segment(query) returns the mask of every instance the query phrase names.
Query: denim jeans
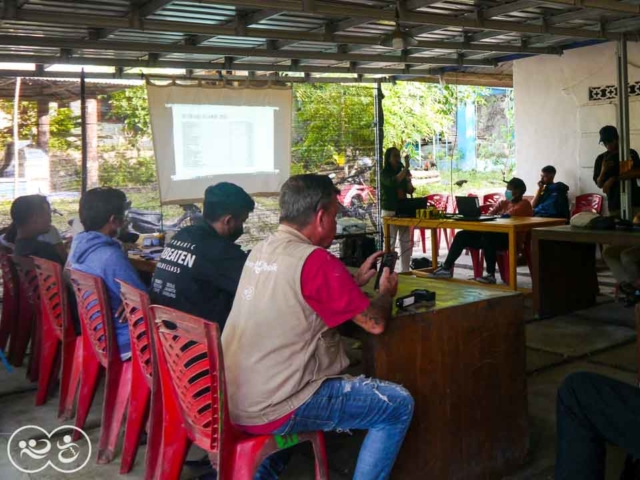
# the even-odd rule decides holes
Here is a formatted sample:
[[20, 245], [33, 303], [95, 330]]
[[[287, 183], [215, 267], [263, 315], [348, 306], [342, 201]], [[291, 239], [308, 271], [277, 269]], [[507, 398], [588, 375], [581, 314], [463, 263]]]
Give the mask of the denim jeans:
[[[413, 416], [414, 401], [409, 392], [399, 385], [361, 376], [357, 378], [339, 378], [326, 380], [313, 396], [297, 409], [291, 419], [273, 433], [278, 434], [285, 434], [318, 431], [368, 430], [360, 450], [354, 475], [355, 480], [380, 480], [388, 478]], [[285, 467], [290, 454], [285, 450], [268, 457], [263, 463], [254, 477], [255, 480], [270, 480], [278, 477]]]
[[636, 458], [640, 458], [640, 388], [596, 374], [581, 372], [567, 377], [558, 391], [557, 404], [557, 454], [554, 480], [604, 480], [605, 476], [606, 443], [615, 444]]

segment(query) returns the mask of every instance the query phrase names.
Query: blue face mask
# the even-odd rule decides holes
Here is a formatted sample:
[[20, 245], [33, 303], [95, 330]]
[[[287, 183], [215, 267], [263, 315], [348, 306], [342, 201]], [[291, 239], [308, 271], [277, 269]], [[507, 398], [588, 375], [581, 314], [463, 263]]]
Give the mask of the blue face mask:
[[505, 192], [505, 196], [506, 200], [511, 201], [512, 201], [513, 197], [513, 194], [511, 190], [506, 190]]

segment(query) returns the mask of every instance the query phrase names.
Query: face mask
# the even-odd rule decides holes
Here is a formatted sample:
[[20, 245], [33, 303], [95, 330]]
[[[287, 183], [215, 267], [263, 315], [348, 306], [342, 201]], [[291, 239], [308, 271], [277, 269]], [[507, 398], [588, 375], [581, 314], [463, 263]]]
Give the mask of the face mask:
[[511, 190], [506, 190], [505, 192], [505, 196], [506, 200], [511, 201], [512, 201], [513, 197], [513, 194]]

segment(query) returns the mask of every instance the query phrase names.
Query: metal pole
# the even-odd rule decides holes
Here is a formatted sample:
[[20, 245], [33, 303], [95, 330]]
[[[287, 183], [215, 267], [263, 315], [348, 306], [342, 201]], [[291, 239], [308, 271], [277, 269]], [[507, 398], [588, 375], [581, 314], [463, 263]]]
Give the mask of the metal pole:
[[82, 69], [80, 79], [81, 109], [81, 141], [82, 153], [81, 176], [82, 180], [81, 189], [81, 194], [86, 193], [87, 189], [88, 152], [87, 129], [86, 100], [86, 95], [85, 74], [84, 69]]
[[[620, 161], [625, 161], [631, 158], [630, 151], [629, 101], [628, 92], [628, 75], [627, 52], [627, 44], [626, 35], [623, 33], [618, 43], [617, 52], [618, 95], [618, 119], [619, 141], [619, 157]], [[632, 217], [632, 195], [631, 180], [621, 181], [621, 218], [629, 221]]]
[[[21, 82], [21, 77], [17, 77], [16, 81], [13, 110], [13, 151], [14, 173], [14, 199], [19, 196], [19, 129], [19, 112], [20, 104], [19, 106]], [[25, 173], [25, 181], [26, 179], [26, 171]]]
[[383, 232], [381, 217], [381, 173], [383, 166], [384, 123], [384, 114], [382, 104], [384, 97], [380, 83], [378, 81], [374, 96], [374, 114], [375, 136], [376, 175], [376, 198], [377, 202], [378, 238], [381, 246], [382, 244], [382, 230]]

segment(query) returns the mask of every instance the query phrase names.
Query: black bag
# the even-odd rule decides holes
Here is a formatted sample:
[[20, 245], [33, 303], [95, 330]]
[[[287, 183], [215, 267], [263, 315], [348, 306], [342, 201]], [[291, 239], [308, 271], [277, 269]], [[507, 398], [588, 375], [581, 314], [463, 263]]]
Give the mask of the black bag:
[[586, 226], [586, 228], [596, 230], [616, 230], [616, 219], [612, 217], [603, 216], [599, 216], [592, 219]]
[[432, 263], [431, 260], [425, 257], [421, 257], [419, 258], [415, 258], [411, 260], [410, 268], [413, 270], [418, 270], [432, 267]]

